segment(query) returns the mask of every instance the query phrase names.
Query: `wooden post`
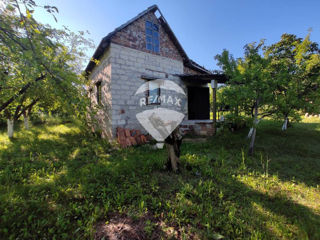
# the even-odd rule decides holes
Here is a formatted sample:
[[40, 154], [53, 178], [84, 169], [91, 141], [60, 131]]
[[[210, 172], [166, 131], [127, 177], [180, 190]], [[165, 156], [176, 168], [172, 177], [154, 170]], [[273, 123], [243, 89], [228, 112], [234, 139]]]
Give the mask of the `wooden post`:
[[217, 134], [216, 133], [216, 93], [217, 85], [217, 81], [213, 80], [211, 80], [211, 85], [213, 93], [213, 104], [212, 108], [213, 114], [213, 135]]
[[180, 153], [180, 147], [182, 143], [182, 137], [180, 133], [179, 132], [179, 127], [177, 127], [165, 140], [166, 147], [168, 152], [168, 156], [166, 165], [167, 169], [171, 169], [175, 172], [179, 171]]

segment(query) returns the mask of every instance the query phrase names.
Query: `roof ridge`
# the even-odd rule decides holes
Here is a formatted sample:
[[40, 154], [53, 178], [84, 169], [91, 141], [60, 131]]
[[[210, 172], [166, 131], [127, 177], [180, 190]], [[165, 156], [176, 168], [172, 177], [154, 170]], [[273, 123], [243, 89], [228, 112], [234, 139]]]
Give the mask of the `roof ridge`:
[[156, 4], [154, 4], [143, 11], [123, 24], [116, 28], [106, 36], [102, 38], [102, 39], [93, 55], [92, 59], [91, 59], [86, 68], [85, 71], [87, 74], [94, 68], [95, 64], [96, 63], [92, 60], [95, 59], [99, 59], [103, 54], [106, 48], [107, 48], [111, 41], [111, 39], [115, 34], [123, 29], [132, 23], [146, 14], [152, 11], [155, 12], [155, 11], [159, 11], [160, 15], [159, 20], [162, 25], [163, 23], [164, 30], [168, 32], [167, 33], [171, 39], [178, 49], [183, 58], [184, 65], [188, 65], [206, 73], [210, 72], [208, 70], [196, 63], [188, 57], [182, 46], [175, 35], [170, 26], [162, 14], [159, 8]]

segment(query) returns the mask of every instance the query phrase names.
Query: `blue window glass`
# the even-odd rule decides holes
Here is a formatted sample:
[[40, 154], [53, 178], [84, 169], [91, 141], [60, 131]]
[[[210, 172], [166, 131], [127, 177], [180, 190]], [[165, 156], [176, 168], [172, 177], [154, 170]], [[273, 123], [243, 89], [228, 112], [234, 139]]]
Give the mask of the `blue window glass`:
[[154, 39], [158, 40], [159, 36], [159, 33], [155, 31], [154, 30], [153, 35]]
[[147, 43], [146, 47], [148, 51], [149, 50], [152, 51], [153, 49], [153, 47], [151, 43]]
[[146, 49], [154, 52], [159, 53], [160, 51], [160, 42], [159, 29], [159, 25], [155, 24], [150, 21], [146, 21], [145, 23], [146, 31]]
[[152, 37], [147, 35], [146, 38], [147, 43], [152, 43]]
[[148, 21], [146, 21], [146, 27], [148, 28], [152, 28], [153, 25], [152, 22]]
[[146, 34], [148, 35], [152, 35], [152, 33], [153, 33], [151, 28], [146, 28]]
[[159, 45], [154, 45], [154, 52], [160, 53], [158, 52], [160, 52]]
[[153, 30], [155, 31], [159, 31], [159, 29], [158, 25], [154, 24], [153, 25]]

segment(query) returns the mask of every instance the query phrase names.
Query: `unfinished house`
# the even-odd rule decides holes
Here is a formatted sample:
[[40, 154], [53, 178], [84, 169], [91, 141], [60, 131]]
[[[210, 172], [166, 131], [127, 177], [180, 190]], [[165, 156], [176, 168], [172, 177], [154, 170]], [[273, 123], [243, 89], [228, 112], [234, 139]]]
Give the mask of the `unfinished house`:
[[[91, 60], [85, 70], [90, 84], [89, 91], [93, 105], [100, 106], [96, 116], [98, 123], [96, 127], [101, 132], [102, 137], [112, 139], [117, 137], [117, 129], [138, 130], [142, 133], [147, 132], [137, 118], [137, 114], [148, 109], [161, 108], [173, 109], [184, 114], [184, 118], [180, 126], [185, 130], [194, 134], [209, 135], [213, 134], [212, 121], [210, 117], [209, 85], [214, 79], [213, 87], [218, 82], [223, 82], [223, 77], [217, 74], [213, 74], [190, 59], [180, 44], [158, 7], [153, 5], [110, 33], [102, 39]], [[184, 93], [172, 93], [168, 90], [151, 86], [156, 79], [169, 80], [175, 83], [183, 89]], [[146, 89], [144, 93], [137, 95], [137, 90], [144, 84], [148, 87], [148, 81], [150, 89]], [[147, 98], [154, 95], [159, 95], [161, 100], [154, 102]], [[141, 100], [145, 97], [145, 101]]]

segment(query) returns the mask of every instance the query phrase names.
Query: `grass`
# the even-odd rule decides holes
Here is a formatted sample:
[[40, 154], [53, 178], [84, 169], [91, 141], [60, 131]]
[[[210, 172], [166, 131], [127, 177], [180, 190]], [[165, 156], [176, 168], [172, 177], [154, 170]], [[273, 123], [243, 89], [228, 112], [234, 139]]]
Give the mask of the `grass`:
[[118, 150], [114, 150], [105, 142], [85, 134], [73, 123], [49, 123], [33, 127], [28, 131], [21, 129], [17, 131], [14, 139], [10, 140], [6, 137], [4, 129], [0, 136], [0, 239], [90, 239], [94, 237], [98, 224], [108, 224], [115, 215], [128, 217], [134, 221], [145, 219], [144, 232], [147, 239], [157, 238], [170, 239], [257, 239], [320, 239], [320, 121], [315, 118], [308, 118], [290, 128], [285, 132], [281, 132], [281, 122], [263, 121], [259, 124], [256, 142], [256, 151], [253, 157], [247, 157], [247, 128], [234, 133], [225, 131], [204, 143], [186, 143], [182, 145], [181, 171], [178, 175], [162, 170], [166, 155], [166, 150], [154, 150], [147, 146]]

